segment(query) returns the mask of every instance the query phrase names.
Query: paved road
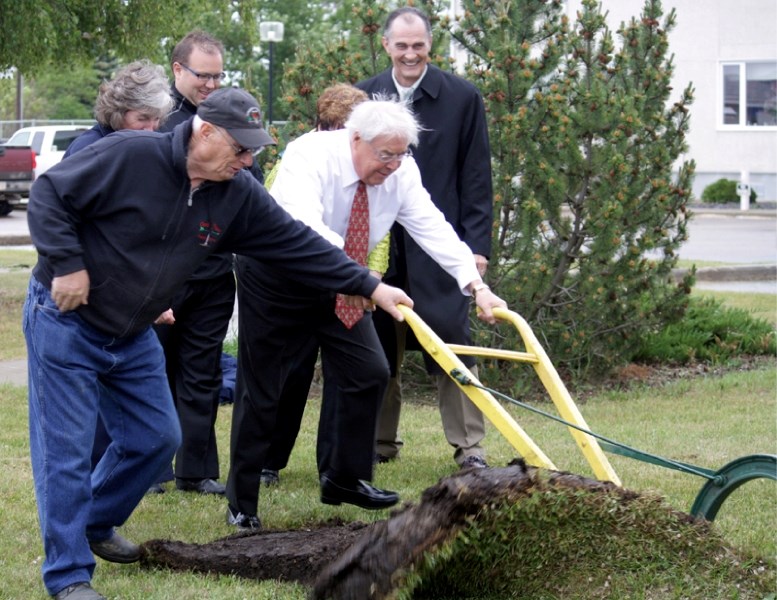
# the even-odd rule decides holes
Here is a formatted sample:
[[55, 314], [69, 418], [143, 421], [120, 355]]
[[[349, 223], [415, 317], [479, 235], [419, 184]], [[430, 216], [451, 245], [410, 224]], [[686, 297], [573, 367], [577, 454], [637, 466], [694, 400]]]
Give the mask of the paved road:
[[[721, 262], [736, 264], [777, 264], [777, 211], [773, 210], [756, 209], [746, 212], [735, 210], [716, 210], [694, 209], [694, 216], [689, 226], [689, 239], [681, 248], [679, 254], [681, 259]], [[0, 245], [17, 244], [29, 244], [29, 231], [27, 225], [25, 211], [14, 211], [6, 217], [0, 217]]]
[[732, 215], [717, 213], [699, 213], [694, 216], [689, 225], [689, 238], [681, 248], [679, 254], [682, 259], [743, 264], [777, 264], [777, 220], [774, 216], [768, 217], [736, 214]]

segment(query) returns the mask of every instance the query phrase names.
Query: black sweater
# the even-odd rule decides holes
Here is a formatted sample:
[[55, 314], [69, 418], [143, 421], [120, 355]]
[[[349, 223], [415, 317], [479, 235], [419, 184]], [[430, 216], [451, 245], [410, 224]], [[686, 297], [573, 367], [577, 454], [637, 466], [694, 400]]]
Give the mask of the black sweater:
[[98, 330], [119, 337], [135, 335], [154, 321], [167, 307], [177, 289], [215, 249], [245, 255], [282, 269], [287, 277], [316, 289], [370, 297], [379, 282], [338, 249], [301, 222], [294, 220], [245, 169], [226, 182], [206, 182], [192, 193], [186, 167], [186, 153], [192, 130], [189, 120], [168, 133], [122, 131], [101, 139], [46, 172], [33, 184], [27, 213], [32, 240], [40, 256], [32, 274], [49, 289], [53, 278], [86, 269], [90, 277], [89, 304], [77, 308], [79, 316]]

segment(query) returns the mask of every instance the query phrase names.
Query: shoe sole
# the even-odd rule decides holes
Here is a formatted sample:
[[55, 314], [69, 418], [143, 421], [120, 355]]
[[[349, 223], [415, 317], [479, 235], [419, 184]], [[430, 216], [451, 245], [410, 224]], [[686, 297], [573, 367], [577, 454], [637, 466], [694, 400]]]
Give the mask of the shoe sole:
[[341, 505], [342, 501], [329, 498], [323, 495], [322, 495], [320, 499], [323, 504], [332, 505]]
[[140, 553], [131, 557], [114, 555], [103, 552], [97, 551], [94, 548], [90, 547], [93, 554], [106, 561], [114, 563], [123, 564], [129, 564], [134, 563], [139, 561], [141, 557]]
[[369, 505], [362, 503], [352, 501], [336, 499], [323, 495], [321, 495], [320, 499], [323, 504], [339, 506], [344, 503], [356, 506], [366, 510], [380, 510], [389, 508], [399, 503], [399, 499], [379, 505], [371, 504]]
[[181, 487], [176, 484], [176, 490], [184, 492], [198, 493], [206, 495], [211, 495], [224, 496], [226, 491], [208, 491], [199, 489], [196, 487], [189, 487], [187, 486]]

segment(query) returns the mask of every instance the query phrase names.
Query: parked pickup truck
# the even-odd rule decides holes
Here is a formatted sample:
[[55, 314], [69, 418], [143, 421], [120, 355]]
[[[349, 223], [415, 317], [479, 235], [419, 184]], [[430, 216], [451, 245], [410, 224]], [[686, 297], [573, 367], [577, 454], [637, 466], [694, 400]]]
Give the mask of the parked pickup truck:
[[35, 153], [37, 158], [36, 177], [38, 177], [61, 160], [70, 143], [90, 127], [86, 125], [47, 125], [45, 126], [35, 126], [22, 128], [16, 131], [7, 142], [10, 145], [22, 145], [30, 147]]
[[32, 183], [35, 177], [35, 169], [37, 164], [35, 152], [29, 147], [24, 146], [0, 145], [0, 216], [7, 216], [15, 206], [19, 205], [27, 200]]

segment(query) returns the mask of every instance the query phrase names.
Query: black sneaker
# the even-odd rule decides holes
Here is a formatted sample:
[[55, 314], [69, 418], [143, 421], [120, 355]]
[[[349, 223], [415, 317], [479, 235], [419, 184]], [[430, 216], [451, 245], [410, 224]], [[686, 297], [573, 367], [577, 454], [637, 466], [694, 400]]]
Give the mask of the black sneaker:
[[141, 551], [139, 546], [124, 538], [114, 531], [112, 536], [106, 540], [89, 542], [90, 549], [95, 555], [107, 561], [123, 564], [127, 564], [139, 561], [141, 556]]
[[150, 486], [146, 492], [146, 495], [163, 494], [165, 493], [165, 490], [160, 483], [155, 483]]
[[261, 521], [257, 515], [247, 515], [238, 511], [234, 511], [230, 505], [227, 508], [226, 520], [228, 525], [236, 527], [239, 532], [256, 531], [262, 529]]
[[181, 491], [196, 492], [203, 494], [224, 495], [226, 490], [225, 486], [212, 478], [196, 479], [192, 479], [176, 478], [175, 481], [176, 488]]
[[106, 598], [95, 591], [88, 582], [85, 582], [74, 584], [69, 586], [59, 592], [54, 596], [54, 600], [106, 600]]
[[460, 465], [461, 469], [475, 468], [479, 469], [484, 468], [489, 468], [487, 462], [480, 456], [473, 455], [465, 458]]
[[262, 485], [267, 486], [271, 486], [278, 485], [280, 481], [279, 471], [270, 469], [262, 469], [260, 476], [260, 481]]

